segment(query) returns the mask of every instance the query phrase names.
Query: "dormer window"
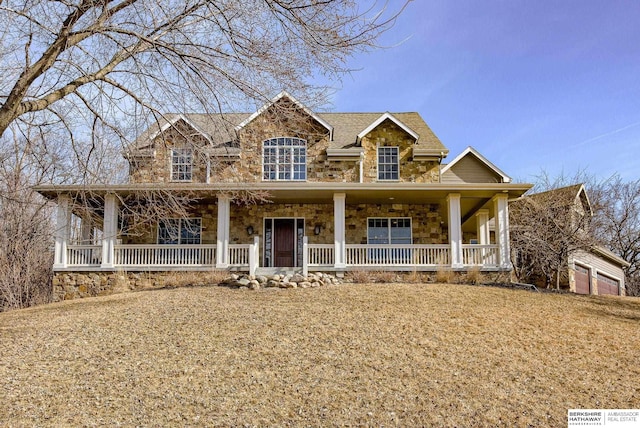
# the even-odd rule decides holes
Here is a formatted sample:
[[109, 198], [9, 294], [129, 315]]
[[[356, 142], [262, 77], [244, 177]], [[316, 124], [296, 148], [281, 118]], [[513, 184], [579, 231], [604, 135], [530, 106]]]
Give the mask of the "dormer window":
[[193, 152], [191, 148], [175, 148], [171, 150], [171, 181], [192, 181], [192, 170]]
[[302, 181], [306, 180], [306, 140], [293, 137], [279, 137], [266, 140], [263, 143], [263, 180]]
[[378, 147], [378, 180], [399, 180], [399, 147]]

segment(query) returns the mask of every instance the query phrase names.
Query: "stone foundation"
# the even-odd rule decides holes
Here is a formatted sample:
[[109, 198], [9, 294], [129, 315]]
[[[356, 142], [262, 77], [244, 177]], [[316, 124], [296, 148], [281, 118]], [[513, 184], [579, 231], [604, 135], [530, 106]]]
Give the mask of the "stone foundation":
[[309, 288], [346, 283], [457, 283], [479, 284], [486, 283], [509, 283], [511, 272], [482, 272], [474, 270], [461, 272], [443, 269], [436, 272], [404, 272], [360, 270], [346, 272], [339, 278], [334, 275], [318, 272], [310, 273], [305, 277], [299, 274], [251, 276], [224, 271], [178, 272], [55, 272], [53, 279], [53, 300], [58, 301], [107, 295], [139, 290], [173, 287], [219, 285], [240, 288], [244, 287], [253, 289], [268, 288]]

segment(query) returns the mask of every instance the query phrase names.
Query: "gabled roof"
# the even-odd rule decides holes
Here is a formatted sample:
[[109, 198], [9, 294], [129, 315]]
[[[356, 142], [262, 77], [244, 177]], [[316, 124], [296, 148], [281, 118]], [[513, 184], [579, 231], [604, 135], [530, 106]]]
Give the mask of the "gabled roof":
[[393, 122], [410, 135], [417, 141], [419, 138], [419, 134], [418, 134], [400, 120], [390, 113], [386, 112], [383, 114], [368, 126], [357, 135], [358, 140], [360, 140], [386, 120], [390, 120]]
[[[347, 113], [320, 113], [319, 116], [334, 126], [333, 139], [329, 145], [329, 149], [346, 149], [358, 145], [358, 135], [365, 129], [386, 113], [379, 112], [351, 112]], [[448, 150], [442, 143], [425, 122], [418, 112], [396, 112], [392, 116], [395, 118], [413, 131], [419, 136], [419, 140], [415, 143], [415, 147], [422, 148], [426, 150], [430, 149], [438, 153], [444, 152], [445, 156]]]
[[362, 113], [315, 113], [311, 111], [286, 92], [283, 91], [271, 101], [256, 112], [207, 114], [203, 113], [175, 113], [163, 115], [145, 131], [141, 133], [129, 149], [128, 154], [138, 156], [149, 156], [153, 154], [153, 146], [154, 140], [173, 125], [182, 120], [207, 139], [212, 148], [229, 147], [237, 140], [237, 131], [249, 123], [272, 104], [285, 97], [306, 113], [330, 132], [330, 139], [327, 149], [333, 152], [347, 153], [340, 151], [353, 149], [358, 146], [358, 135], [373, 128], [387, 119], [391, 120], [416, 139], [414, 149], [421, 153], [436, 154], [442, 157], [448, 155], [448, 150], [441, 142], [417, 112], [384, 113], [380, 112]]
[[509, 183], [513, 180], [509, 176], [491, 162], [477, 151], [477, 150], [470, 146], [467, 147], [467, 148], [448, 164], [443, 166], [440, 174], [444, 174], [448, 171], [452, 170], [459, 163], [468, 156], [472, 156], [476, 158], [482, 164], [488, 169], [500, 177], [504, 183]]
[[207, 114], [180, 113], [180, 114], [173, 113], [164, 115], [155, 123], [140, 135], [131, 146], [128, 154], [135, 152], [136, 155], [148, 155], [152, 154], [152, 145], [157, 137], [179, 121], [182, 120], [196, 131], [204, 136], [210, 144], [214, 147], [224, 146], [236, 139], [234, 128], [238, 123], [248, 117], [250, 113]]
[[580, 202], [585, 210], [590, 215], [592, 215], [592, 211], [591, 204], [586, 191], [584, 184], [580, 183], [558, 188], [536, 193], [527, 196], [535, 199], [550, 195], [556, 195], [563, 200], [570, 201], [573, 203]]
[[166, 118], [164, 123], [157, 130], [147, 137], [150, 140], [152, 140], [165, 131], [176, 124], [177, 122], [181, 120], [191, 127], [205, 138], [211, 143], [211, 137], [198, 125], [183, 114], [174, 114]]
[[329, 131], [332, 136], [333, 132], [333, 127], [315, 113], [309, 109], [287, 92], [283, 91], [269, 102], [265, 104], [259, 109], [244, 120], [235, 127], [235, 130], [238, 131], [242, 129], [279, 100], [285, 98], [289, 99], [293, 103]]
[[629, 267], [630, 263], [618, 255], [614, 253], [606, 248], [601, 246], [594, 246], [592, 249], [593, 252], [602, 257], [622, 267]]

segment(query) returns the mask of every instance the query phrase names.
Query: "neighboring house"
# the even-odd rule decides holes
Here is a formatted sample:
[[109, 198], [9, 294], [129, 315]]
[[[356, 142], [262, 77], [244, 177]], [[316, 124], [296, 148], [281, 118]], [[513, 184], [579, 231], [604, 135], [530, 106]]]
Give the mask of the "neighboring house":
[[[471, 268], [497, 272], [510, 272], [508, 199], [520, 197], [532, 186], [513, 183], [509, 177], [470, 146], [446, 166], [442, 162], [449, 152], [417, 113], [314, 113], [284, 91], [256, 112], [243, 114], [174, 114], [165, 116], [158, 126], [143, 133], [126, 153], [130, 166], [129, 184], [90, 186], [38, 186], [37, 191], [58, 203], [54, 272], [82, 272], [196, 270], [226, 269], [253, 273], [284, 270], [340, 272], [366, 269], [408, 271], [433, 271], [443, 268], [464, 271]], [[129, 232], [135, 225], [135, 204], [127, 202], [157, 189], [172, 195], [189, 195], [194, 201], [189, 207], [190, 218], [164, 218], [152, 226]], [[236, 204], [238, 192], [268, 192], [269, 203]], [[80, 236], [72, 236], [71, 217], [81, 217]]]
[[[566, 243], [566, 265], [560, 277], [560, 287], [579, 294], [616, 295], [626, 295], [623, 268], [630, 266], [625, 260], [606, 249], [596, 244], [590, 232], [592, 212], [592, 208], [584, 185], [578, 184], [524, 196], [518, 200], [512, 202], [512, 214], [516, 215], [526, 201], [533, 201], [545, 211], [538, 221], [535, 214], [523, 212], [528, 218], [536, 219], [531, 226], [538, 227], [540, 235], [549, 234], [543, 239], [552, 239], [554, 245]], [[557, 237], [545, 224], [543, 218], [551, 215], [552, 224], [559, 227]], [[513, 235], [517, 235], [518, 221], [514, 219]], [[533, 272], [532, 278], [543, 278], [542, 272]], [[564, 227], [569, 223], [572, 227]], [[514, 243], [514, 249], [519, 246]]]

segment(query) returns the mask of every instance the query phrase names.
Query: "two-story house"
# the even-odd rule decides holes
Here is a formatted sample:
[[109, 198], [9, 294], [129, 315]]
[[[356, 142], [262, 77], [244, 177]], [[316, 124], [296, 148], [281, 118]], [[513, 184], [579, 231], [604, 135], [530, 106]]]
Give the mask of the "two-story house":
[[[449, 152], [418, 113], [314, 113], [284, 91], [256, 112], [225, 114], [167, 114], [157, 126], [144, 132], [125, 153], [131, 169], [128, 184], [101, 186], [40, 186], [37, 191], [58, 203], [54, 272], [85, 272], [199, 270], [223, 269], [256, 272], [282, 269], [287, 270], [340, 272], [365, 269], [407, 271], [464, 270], [471, 268], [497, 272], [510, 272], [508, 201], [525, 193], [532, 186], [512, 183], [511, 178], [470, 146], [449, 163], [443, 163]], [[153, 224], [136, 225], [135, 208], [145, 209], [141, 196], [160, 191], [164, 194], [189, 197], [188, 216], [160, 218]], [[72, 233], [71, 218], [82, 218], [78, 233]], [[248, 204], [245, 195], [261, 195]]]

